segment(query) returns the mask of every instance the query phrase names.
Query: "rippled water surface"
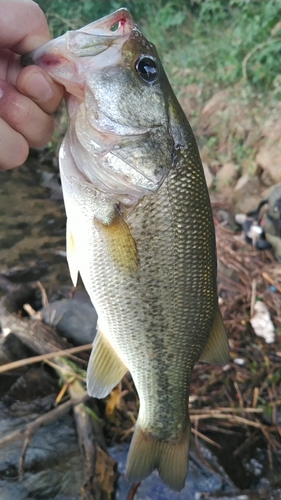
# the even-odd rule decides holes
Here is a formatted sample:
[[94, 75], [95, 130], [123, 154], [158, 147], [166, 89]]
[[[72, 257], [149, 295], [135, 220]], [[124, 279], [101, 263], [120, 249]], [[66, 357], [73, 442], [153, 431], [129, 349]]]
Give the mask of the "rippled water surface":
[[[65, 214], [58, 174], [58, 168], [53, 161], [42, 160], [39, 155], [29, 158], [24, 166], [7, 172], [0, 172], [0, 271], [7, 270], [15, 266], [24, 269], [32, 268], [28, 277], [23, 271], [22, 280], [39, 279], [46, 285], [50, 287], [57, 287], [63, 284], [71, 284], [65, 256]], [[20, 276], [20, 271], [16, 279]]]

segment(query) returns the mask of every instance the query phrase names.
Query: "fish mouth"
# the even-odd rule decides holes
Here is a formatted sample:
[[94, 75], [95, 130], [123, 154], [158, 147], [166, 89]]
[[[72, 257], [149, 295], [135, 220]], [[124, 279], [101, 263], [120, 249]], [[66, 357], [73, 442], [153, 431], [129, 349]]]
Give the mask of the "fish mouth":
[[[146, 123], [146, 119], [138, 124], [131, 124], [130, 116], [123, 120], [122, 116], [123, 108], [120, 90], [121, 83], [115, 86], [111, 82], [126, 82], [127, 73], [136, 75], [134, 64], [136, 58], [144, 57], [143, 52], [148, 50], [152, 58], [156, 55], [151, 44], [144, 38], [128, 10], [121, 8], [115, 12], [80, 29], [67, 32], [63, 35], [47, 43], [25, 56], [23, 62], [36, 64], [45, 69], [53, 79], [64, 86], [67, 92], [66, 98], [70, 124], [68, 134], [70, 144], [68, 151], [72, 156], [77, 169], [96, 188], [110, 196], [133, 201], [156, 191], [163, 182], [171, 162], [170, 153], [162, 152], [161, 148], [157, 148], [157, 130], [165, 126], [161, 121]], [[156, 158], [157, 169], [154, 165], [146, 143], [151, 143], [151, 148], [157, 150]], [[112, 93], [105, 89], [112, 84]], [[127, 160], [133, 155], [132, 161]]]
[[92, 57], [100, 54], [118, 42], [123, 42], [131, 33], [136, 26], [135, 21], [127, 9], [121, 8], [115, 12], [98, 20], [91, 23], [80, 29], [68, 31], [63, 35], [44, 44], [28, 54], [23, 55], [21, 59], [23, 66], [34, 64], [44, 67], [50, 71], [52, 68], [62, 64], [64, 56], [67, 52], [67, 60], [71, 57]]
[[35, 64], [46, 70], [55, 81], [65, 86], [66, 90], [82, 100], [83, 94], [86, 76], [83, 68], [85, 60], [89, 60], [91, 65], [91, 70], [101, 70], [110, 65], [118, 64], [121, 58], [122, 46], [137, 26], [133, 18], [127, 9], [121, 8], [115, 12], [98, 20], [91, 23], [80, 29], [68, 31], [63, 35], [48, 42], [21, 57], [21, 62], [23, 66]]

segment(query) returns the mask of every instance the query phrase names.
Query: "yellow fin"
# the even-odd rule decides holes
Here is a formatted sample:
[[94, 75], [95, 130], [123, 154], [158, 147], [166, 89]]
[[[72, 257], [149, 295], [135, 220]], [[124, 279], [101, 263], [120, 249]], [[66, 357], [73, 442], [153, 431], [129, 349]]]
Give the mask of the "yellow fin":
[[120, 359], [111, 345], [102, 333], [98, 329], [94, 342], [88, 366], [87, 375], [87, 389], [90, 396], [98, 398], [105, 398], [120, 381], [128, 370], [127, 368]]
[[97, 226], [101, 229], [107, 240], [110, 254], [113, 261], [126, 271], [131, 272], [137, 270], [139, 261], [136, 243], [128, 226], [116, 209], [115, 210], [115, 214], [113, 219], [109, 224], [105, 224], [100, 221], [96, 221]]
[[68, 219], [67, 218], [66, 227], [66, 246], [67, 260], [69, 268], [71, 279], [73, 283], [74, 287], [75, 287], [77, 283], [78, 275], [79, 270], [77, 264], [77, 258], [75, 248], [75, 244], [73, 234], [70, 228], [70, 224]]
[[144, 432], [137, 422], [129, 451], [126, 467], [126, 477], [128, 481], [133, 482], [141, 481], [151, 474], [154, 469], [157, 469], [160, 477], [165, 484], [175, 491], [180, 491], [184, 486], [188, 468], [188, 458], [190, 435], [190, 424], [188, 424], [188, 429], [179, 442], [158, 439]]
[[210, 336], [204, 349], [200, 357], [199, 361], [204, 362], [216, 364], [226, 364], [229, 360], [229, 349], [228, 342], [225, 329], [222, 318], [220, 310], [218, 306]]

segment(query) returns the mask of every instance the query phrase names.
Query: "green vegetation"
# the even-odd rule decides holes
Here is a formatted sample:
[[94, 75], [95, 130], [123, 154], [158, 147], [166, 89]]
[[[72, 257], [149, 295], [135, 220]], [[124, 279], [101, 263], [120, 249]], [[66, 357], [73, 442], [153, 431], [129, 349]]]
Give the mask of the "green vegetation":
[[[156, 46], [171, 83], [191, 123], [198, 141], [204, 163], [208, 163], [214, 173], [226, 162], [231, 161], [237, 164], [240, 170], [252, 175], [255, 171], [255, 158], [258, 151], [258, 145], [264, 134], [264, 125], [268, 117], [273, 116], [277, 110], [276, 104], [281, 95], [281, 0], [193, 0], [99, 0], [37, 0], [46, 13], [51, 31], [54, 37], [59, 35], [70, 29], [77, 29], [121, 7], [128, 7], [144, 33]], [[65, 125], [65, 119], [59, 122], [57, 129], [58, 143]], [[208, 113], [203, 106], [209, 103], [210, 97], [216, 99]], [[221, 95], [221, 90], [226, 91], [226, 95]], [[246, 160], [247, 165], [242, 166]]]
[[193, 82], [204, 84], [212, 82], [220, 86], [229, 86], [241, 81], [248, 82], [253, 88], [281, 92], [281, 72], [280, 67], [281, 45], [281, 0], [269, 0], [265, 2], [258, 0], [153, 0], [122, 0], [95, 1], [89, 0], [38, 0], [47, 15], [53, 35], [57, 36], [69, 29], [75, 29], [101, 17], [123, 6], [130, 10], [147, 36], [156, 44], [169, 76], [178, 83], [184, 79], [186, 84]]

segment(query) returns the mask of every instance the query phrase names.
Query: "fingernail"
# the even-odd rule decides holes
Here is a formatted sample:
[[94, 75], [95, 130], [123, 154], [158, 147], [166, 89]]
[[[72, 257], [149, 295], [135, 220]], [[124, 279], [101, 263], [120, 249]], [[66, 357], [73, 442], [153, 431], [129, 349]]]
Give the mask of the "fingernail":
[[30, 97], [40, 101], [46, 101], [53, 97], [53, 90], [50, 84], [42, 74], [38, 73], [34, 73], [29, 76], [25, 83], [26, 90]]

